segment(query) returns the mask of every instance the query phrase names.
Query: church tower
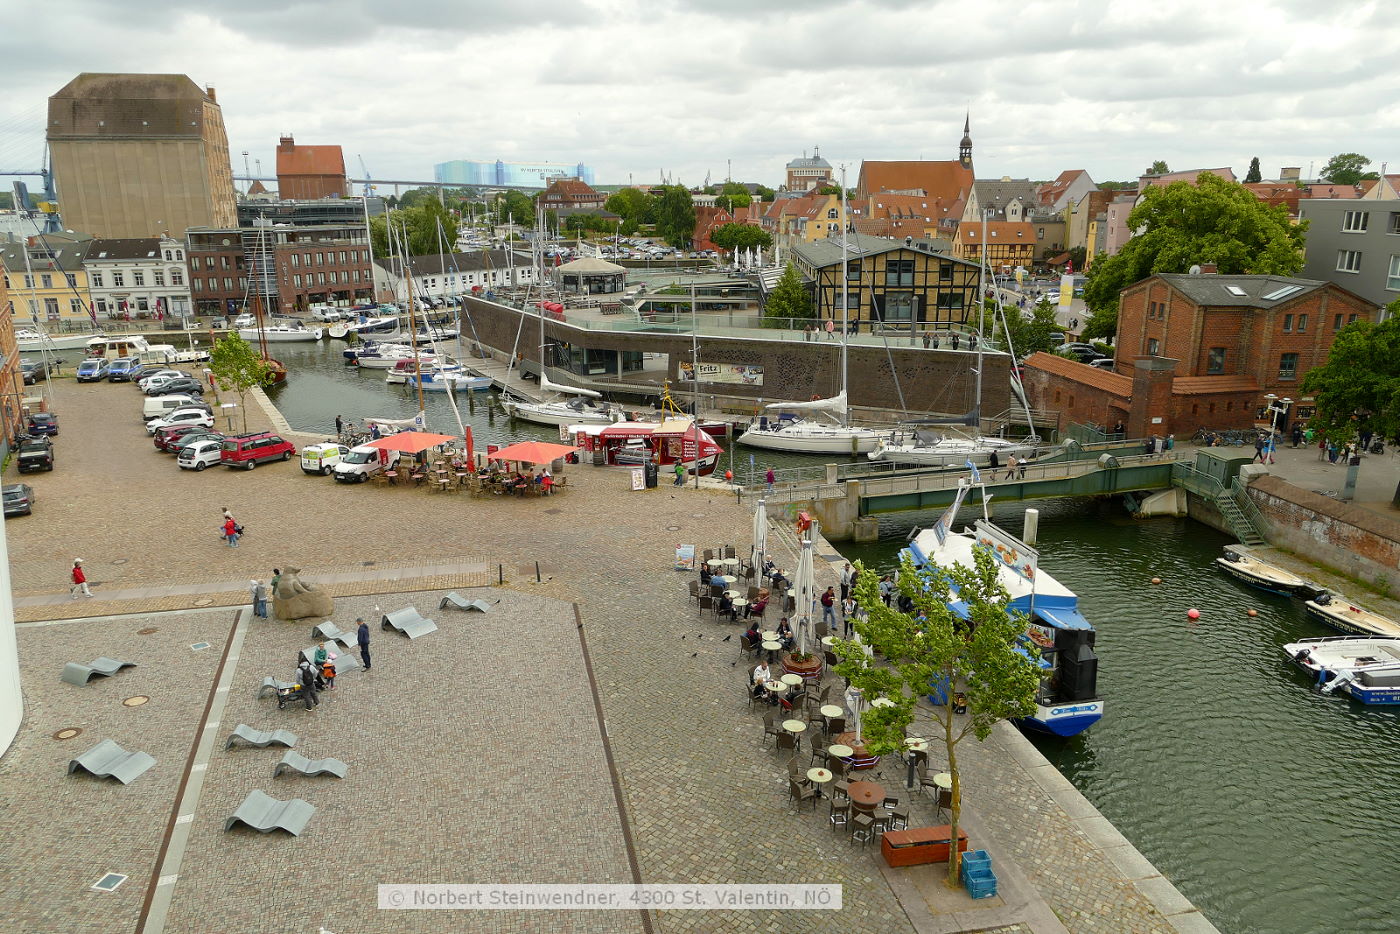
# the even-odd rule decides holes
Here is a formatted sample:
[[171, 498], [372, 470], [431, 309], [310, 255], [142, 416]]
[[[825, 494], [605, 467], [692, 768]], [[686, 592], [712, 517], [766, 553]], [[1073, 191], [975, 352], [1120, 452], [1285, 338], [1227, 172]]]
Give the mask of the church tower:
[[970, 136], [970, 113], [965, 117], [964, 135], [960, 143], [959, 152], [959, 162], [965, 168], [972, 169], [972, 142]]

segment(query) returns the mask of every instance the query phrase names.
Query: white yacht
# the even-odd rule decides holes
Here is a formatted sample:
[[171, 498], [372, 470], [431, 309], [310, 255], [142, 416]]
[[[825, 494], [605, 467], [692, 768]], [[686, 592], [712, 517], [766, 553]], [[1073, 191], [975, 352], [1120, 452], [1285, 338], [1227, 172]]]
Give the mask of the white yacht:
[[737, 439], [738, 443], [762, 449], [804, 453], [829, 454], [849, 454], [873, 452], [881, 442], [889, 436], [889, 431], [846, 424], [847, 398], [844, 391], [830, 398], [796, 403], [775, 403], [764, 407], [775, 415], [759, 415]]
[[26, 328], [15, 331], [16, 344], [20, 353], [48, 350], [71, 349], [85, 346], [94, 335], [92, 331], [57, 335], [51, 335], [41, 331]]
[[987, 466], [994, 453], [998, 459], [998, 466], [1006, 466], [1007, 458], [1013, 455], [1022, 458], [1034, 458], [1044, 450], [1033, 441], [1018, 441], [995, 437], [970, 437], [943, 433], [915, 426], [898, 428], [873, 448], [868, 455], [869, 460], [943, 467], [963, 467], [970, 461], [977, 467]]
[[540, 376], [540, 390], [556, 394], [553, 399], [537, 402], [511, 397], [501, 398], [501, 405], [510, 417], [539, 424], [552, 425], [567, 425], [610, 424], [624, 420], [627, 416], [620, 407], [601, 400], [601, 394], [596, 391], [572, 387], [552, 382], [546, 377]]
[[299, 322], [292, 324], [284, 323], [267, 325], [263, 327], [240, 328], [237, 333], [247, 341], [258, 341], [260, 337], [270, 343], [277, 342], [313, 342], [321, 339], [324, 331], [320, 328], [307, 328]]

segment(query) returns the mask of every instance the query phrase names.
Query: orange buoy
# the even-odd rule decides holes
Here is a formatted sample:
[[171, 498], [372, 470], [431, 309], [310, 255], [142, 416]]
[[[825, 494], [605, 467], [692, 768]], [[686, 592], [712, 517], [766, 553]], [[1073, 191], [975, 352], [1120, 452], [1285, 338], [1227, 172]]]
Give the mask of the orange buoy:
[[1192, 620], [1198, 620], [1201, 614], [1199, 610], [1194, 608], [1190, 608], [1187, 613], [1188, 618]]
[[1162, 579], [1159, 577], [1154, 577], [1150, 580], [1152, 584], [1157, 585], [1162, 583]]
[[1258, 615], [1258, 611], [1252, 608], [1247, 611], [1247, 615], [1251, 617], [1255, 617]]

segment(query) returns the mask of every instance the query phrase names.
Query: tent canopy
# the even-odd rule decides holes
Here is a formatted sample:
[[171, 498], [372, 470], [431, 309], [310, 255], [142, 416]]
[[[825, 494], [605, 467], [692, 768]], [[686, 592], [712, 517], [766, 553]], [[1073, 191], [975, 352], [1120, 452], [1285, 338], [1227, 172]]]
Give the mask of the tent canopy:
[[433, 447], [457, 440], [454, 436], [426, 432], [406, 431], [382, 437], [368, 443], [364, 446], [386, 450], [393, 450], [408, 454], [416, 454]]
[[578, 450], [575, 446], [531, 441], [512, 444], [498, 450], [490, 455], [490, 459], [537, 464], [548, 464]]

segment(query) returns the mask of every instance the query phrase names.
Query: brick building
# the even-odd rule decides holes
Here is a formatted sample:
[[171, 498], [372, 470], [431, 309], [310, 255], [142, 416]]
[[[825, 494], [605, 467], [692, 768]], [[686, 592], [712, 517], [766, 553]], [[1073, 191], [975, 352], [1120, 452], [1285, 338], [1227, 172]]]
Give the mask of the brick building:
[[346, 197], [349, 191], [342, 149], [337, 145], [297, 145], [292, 135], [280, 137], [277, 151], [276, 164], [279, 198], [286, 200], [309, 200]]
[[578, 208], [602, 208], [607, 198], [579, 178], [555, 178], [538, 197], [537, 202], [540, 209]]
[[1035, 354], [1025, 362], [1027, 390], [1034, 407], [1060, 411], [1062, 428], [1068, 421], [1089, 422], [1111, 427], [1121, 420], [1132, 437], [1172, 433], [1184, 437], [1200, 429], [1246, 428], [1263, 418], [1267, 392], [1296, 400], [1283, 422], [1312, 417], [1312, 400], [1299, 394], [1301, 379], [1311, 369], [1325, 363], [1335, 334], [1345, 325], [1360, 319], [1376, 320], [1376, 305], [1330, 282], [1277, 276], [1207, 274], [1162, 274], [1151, 276], [1125, 289], [1120, 297], [1118, 334], [1114, 369], [1108, 372], [1047, 354]]
[[252, 306], [254, 294], [250, 286], [250, 270], [261, 294], [265, 313], [292, 313], [308, 309], [312, 304], [346, 304], [374, 299], [374, 287], [365, 225], [361, 224], [265, 227], [190, 230], [187, 235], [190, 291], [197, 313], [221, 314]]
[[25, 397], [23, 381], [19, 371], [20, 359], [17, 347], [12, 313], [6, 313], [11, 303], [4, 278], [0, 276], [0, 395], [3, 399], [0, 409], [4, 412], [0, 422], [0, 436], [3, 440], [3, 448], [0, 452], [0, 456], [7, 455], [19, 430], [19, 423], [22, 412], [22, 401]]
[[695, 207], [696, 222], [691, 242], [693, 250], [717, 250], [721, 249], [710, 239], [712, 232], [725, 224], [734, 223], [734, 216], [727, 210], [719, 206]]

